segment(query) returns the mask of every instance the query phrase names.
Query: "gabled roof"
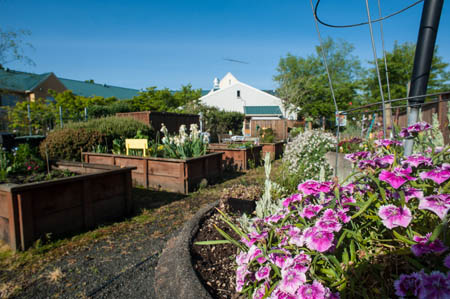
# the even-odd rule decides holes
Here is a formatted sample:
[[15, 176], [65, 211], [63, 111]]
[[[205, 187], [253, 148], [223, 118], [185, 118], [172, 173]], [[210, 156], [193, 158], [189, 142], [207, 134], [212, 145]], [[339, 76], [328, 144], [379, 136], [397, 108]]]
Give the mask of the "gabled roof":
[[48, 78], [52, 75], [52, 73], [36, 74], [17, 71], [6, 69], [0, 69], [0, 89], [5, 89], [7, 90], [20, 92], [31, 91], [38, 86]]
[[114, 86], [103, 84], [92, 83], [81, 81], [69, 79], [59, 78], [66, 88], [72, 91], [74, 94], [85, 97], [100, 96], [105, 98], [114, 97], [121, 100], [124, 99], [130, 99], [134, 97], [139, 95], [139, 90]]
[[281, 110], [279, 106], [244, 106], [244, 113], [245, 115], [254, 116], [282, 116], [282, 114]]

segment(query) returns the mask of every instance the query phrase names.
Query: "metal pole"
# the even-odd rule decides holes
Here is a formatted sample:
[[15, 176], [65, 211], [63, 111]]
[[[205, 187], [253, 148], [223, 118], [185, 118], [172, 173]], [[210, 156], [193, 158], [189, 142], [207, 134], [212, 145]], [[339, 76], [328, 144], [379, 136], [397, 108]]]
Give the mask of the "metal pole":
[[[422, 13], [421, 20], [416, 48], [409, 96], [417, 96], [426, 94], [427, 88], [435, 45], [438, 28], [444, 0], [425, 0]], [[420, 98], [409, 99], [408, 104], [411, 105], [415, 105], [410, 107], [410, 112], [408, 116], [408, 126], [409, 126], [417, 122], [420, 109], [421, 106], [416, 104], [424, 103], [425, 97], [418, 97]], [[406, 140], [404, 145], [405, 149], [405, 156], [411, 155], [413, 147], [413, 140]]]
[[88, 114], [87, 107], [85, 107], [84, 110], [85, 121], [87, 121], [88, 117]]
[[60, 122], [60, 127], [63, 128], [63, 124], [62, 113], [62, 108], [63, 107], [59, 106], [59, 110]]
[[32, 136], [32, 132], [31, 119], [30, 106], [28, 103], [27, 108], [27, 109], [29, 124], [29, 136]]

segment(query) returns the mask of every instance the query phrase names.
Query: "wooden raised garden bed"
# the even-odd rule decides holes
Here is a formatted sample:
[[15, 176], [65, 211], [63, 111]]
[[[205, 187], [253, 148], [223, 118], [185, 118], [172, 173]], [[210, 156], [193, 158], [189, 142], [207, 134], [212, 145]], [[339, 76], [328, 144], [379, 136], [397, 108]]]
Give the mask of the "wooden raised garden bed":
[[211, 143], [213, 144], [209, 144], [209, 151], [214, 152], [223, 152], [222, 160], [224, 165], [224, 169], [232, 169], [238, 171], [247, 171], [250, 167], [249, 161], [254, 161], [255, 166], [259, 165], [261, 160], [261, 154], [262, 146], [260, 145], [254, 146], [250, 148], [229, 148], [229, 144]]
[[281, 158], [283, 154], [284, 150], [284, 146], [285, 142], [284, 142], [280, 141], [282, 142], [268, 143], [261, 143], [262, 147], [262, 158], [264, 159], [265, 156], [267, 152], [269, 152], [271, 156], [271, 160], [275, 160]]
[[83, 154], [85, 162], [110, 165], [125, 166], [132, 166], [137, 168], [132, 171], [132, 176], [133, 184], [155, 189], [186, 194], [194, 190], [203, 179], [210, 181], [221, 176], [222, 171], [221, 166], [222, 153], [211, 153], [200, 157], [184, 159], [175, 159], [147, 157], [92, 153], [88, 152]]
[[101, 165], [92, 165], [73, 162], [56, 162], [54, 168], [65, 169], [81, 174], [76, 176], [41, 182], [18, 185], [14, 184], [0, 184], [0, 239], [9, 244], [11, 248], [24, 250], [31, 246], [34, 241], [49, 234], [53, 236], [71, 233], [91, 228], [105, 221], [121, 217], [131, 212], [131, 167], [123, 168]]

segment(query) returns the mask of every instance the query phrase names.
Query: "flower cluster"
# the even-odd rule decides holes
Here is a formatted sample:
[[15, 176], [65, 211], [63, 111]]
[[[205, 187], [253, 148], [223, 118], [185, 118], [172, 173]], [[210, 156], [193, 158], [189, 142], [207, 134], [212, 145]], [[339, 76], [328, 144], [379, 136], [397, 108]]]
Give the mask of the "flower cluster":
[[297, 135], [293, 141], [286, 146], [283, 158], [283, 162], [288, 165], [288, 170], [290, 175], [296, 174], [299, 178], [308, 179], [320, 179], [319, 175], [321, 168], [325, 168], [326, 175], [330, 175], [332, 171], [330, 166], [325, 159], [325, 153], [333, 149], [336, 144], [336, 139], [332, 134], [319, 130], [308, 130]]
[[[446, 239], [450, 205], [449, 185], [450, 177], [450, 164], [442, 161], [449, 161], [450, 152], [446, 149], [437, 154], [433, 149], [430, 154], [422, 153], [403, 158], [399, 142], [379, 140], [374, 151], [353, 153], [346, 156], [359, 168], [354, 181], [341, 185], [334, 181], [306, 180], [298, 185], [298, 192], [280, 200], [280, 208], [268, 216], [252, 219], [250, 229], [243, 231], [236, 230], [241, 235], [240, 252], [237, 256], [236, 290], [254, 298], [339, 298], [339, 291], [346, 297], [361, 296], [354, 288], [348, 290], [349, 280], [359, 280], [354, 274], [359, 265], [376, 263], [379, 254], [387, 254], [392, 250], [406, 250], [409, 259], [416, 259], [418, 264], [423, 257], [433, 257], [430, 261], [440, 260], [438, 264], [429, 262], [428, 267], [420, 272], [397, 275], [398, 279], [395, 283], [395, 294], [399, 296], [417, 296], [421, 298], [448, 298], [450, 294], [450, 272], [444, 275], [443, 266], [450, 267], [449, 243]], [[422, 124], [408, 128], [411, 135], [424, 130], [428, 127]], [[440, 257], [446, 255], [443, 263]]]
[[197, 157], [206, 154], [208, 146], [209, 140], [208, 135], [202, 135], [198, 128], [198, 124], [190, 124], [190, 131], [189, 135], [186, 131], [186, 125], [181, 125], [179, 129], [179, 134], [174, 136], [170, 136], [166, 127], [163, 123], [160, 130], [164, 135], [161, 141], [162, 141], [164, 156], [170, 158], [175, 158], [177, 159], [182, 158]]

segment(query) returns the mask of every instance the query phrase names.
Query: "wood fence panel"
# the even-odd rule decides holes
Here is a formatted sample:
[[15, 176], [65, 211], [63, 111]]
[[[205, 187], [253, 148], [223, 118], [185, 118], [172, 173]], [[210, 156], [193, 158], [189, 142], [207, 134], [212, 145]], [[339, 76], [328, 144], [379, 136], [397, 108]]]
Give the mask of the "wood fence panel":
[[271, 128], [273, 129], [276, 140], [286, 140], [288, 137], [288, 129], [290, 128], [297, 127], [302, 125], [302, 121], [292, 120], [281, 119], [267, 120], [256, 120], [252, 119], [250, 124], [251, 130], [251, 137], [258, 137], [257, 126], [261, 128]]

